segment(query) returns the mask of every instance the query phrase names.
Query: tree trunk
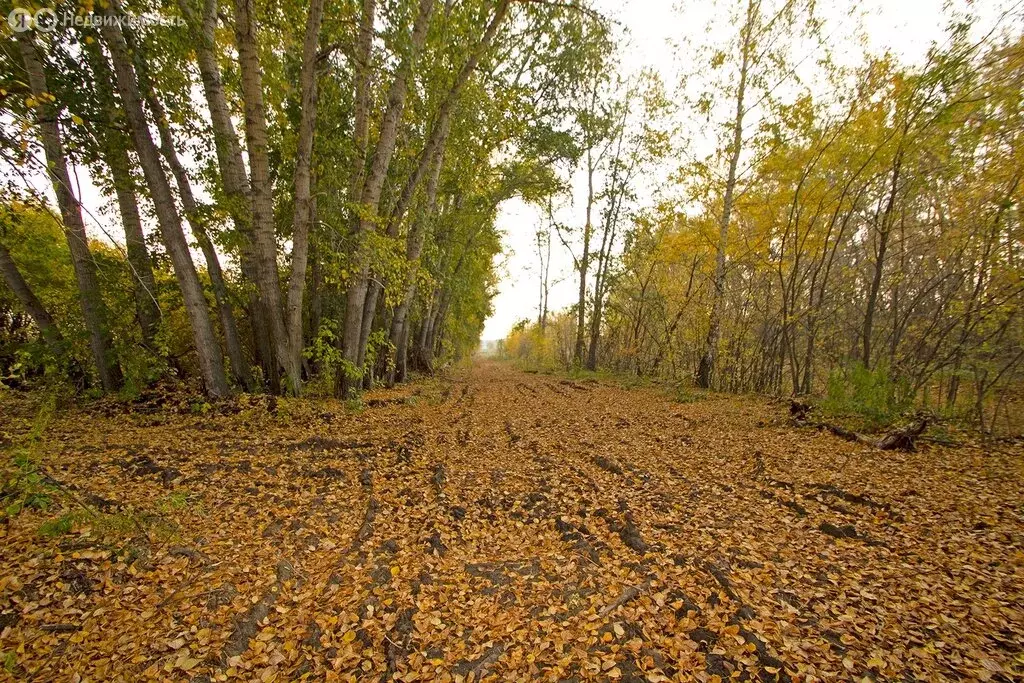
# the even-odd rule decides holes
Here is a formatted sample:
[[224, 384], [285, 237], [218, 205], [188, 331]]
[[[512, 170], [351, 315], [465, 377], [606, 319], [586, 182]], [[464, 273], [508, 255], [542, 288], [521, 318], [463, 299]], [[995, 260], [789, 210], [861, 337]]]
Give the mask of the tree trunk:
[[421, 253], [433, 218], [440, 175], [443, 166], [444, 142], [434, 156], [431, 172], [425, 190], [424, 206], [411, 227], [407, 240], [406, 258], [408, 270], [405, 282], [403, 299], [396, 308], [393, 316], [389, 338], [395, 349], [394, 364], [388, 375], [388, 384], [392, 385], [397, 381], [404, 381], [407, 375], [406, 358], [406, 345], [408, 338], [408, 316], [416, 291]]
[[[323, 289], [324, 283], [321, 247], [319, 240], [311, 238], [309, 245], [310, 278], [312, 287], [308, 309], [307, 338], [315, 337], [320, 327], [323, 315]], [[317, 196], [318, 178], [314, 169], [311, 176], [310, 225], [316, 227], [318, 218], [318, 207]]]
[[592, 371], [596, 370], [597, 360], [597, 351], [600, 335], [600, 328], [603, 311], [604, 287], [603, 281], [607, 258], [605, 254], [605, 244], [608, 234], [606, 227], [602, 240], [602, 245], [599, 251], [597, 270], [595, 275], [593, 305], [590, 324], [588, 350], [585, 365], [586, 369]]
[[[188, 173], [178, 158], [167, 118], [162, 106], [153, 91], [147, 86], [146, 98], [156, 123], [161, 142], [160, 150], [167, 162], [175, 179], [184, 210], [193, 234], [203, 253], [217, 308], [234, 379], [245, 391], [251, 391], [253, 382], [248, 363], [242, 347], [229, 294], [217, 252], [208, 232], [192, 190]], [[141, 53], [135, 51], [136, 60], [141, 60]]]
[[589, 252], [592, 227], [592, 210], [594, 202], [594, 194], [593, 179], [595, 170], [593, 160], [592, 147], [588, 147], [587, 151], [588, 181], [588, 187], [584, 233], [583, 249], [579, 263], [579, 271], [580, 275], [578, 293], [578, 302], [576, 336], [574, 350], [573, 362], [576, 367], [582, 367], [583, 363], [585, 332], [586, 280], [589, 263]]
[[702, 356], [699, 363], [696, 379], [697, 387], [710, 388], [714, 377], [721, 322], [721, 312], [726, 272], [726, 252], [728, 244], [728, 232], [733, 207], [738, 163], [742, 148], [743, 121], [744, 115], [744, 100], [750, 63], [750, 56], [755, 8], [755, 0], [749, 0], [746, 19], [744, 25], [740, 76], [737, 92], [733, 136], [730, 153], [728, 173], [723, 201], [723, 210], [719, 224], [719, 239], [716, 251], [716, 260], [712, 306], [709, 322], [709, 327]]
[[874, 318], [884, 267], [891, 226], [891, 219], [897, 193], [901, 164], [901, 152], [898, 152], [893, 168], [890, 193], [886, 207], [880, 221], [879, 241], [873, 276], [868, 295], [862, 333], [862, 361], [866, 369], [871, 369], [871, 352]]
[[[354, 79], [355, 83], [353, 136], [355, 144], [355, 162], [349, 189], [349, 200], [352, 206], [357, 206], [363, 195], [369, 139], [369, 102], [372, 72], [371, 63], [376, 4], [375, 0], [363, 0], [363, 10], [355, 50]], [[354, 275], [345, 297], [344, 328], [338, 338], [338, 347], [342, 354], [343, 363], [336, 376], [335, 396], [348, 397], [357, 383], [358, 337], [362, 322], [362, 310], [367, 294], [369, 270], [361, 265], [359, 271]], [[352, 211], [352, 230], [358, 236], [362, 218], [358, 211]]]
[[224, 338], [233, 376], [237, 384], [247, 391], [252, 389], [253, 382], [248, 363], [241, 344], [233, 309], [218, 255], [208, 232], [199, 207], [194, 195], [188, 173], [178, 158], [167, 115], [154, 90], [148, 64], [139, 46], [129, 43], [143, 97], [150, 109], [156, 125], [161, 144], [159, 150], [167, 162], [176, 183], [185, 213], [193, 234], [204, 255]]
[[86, 49], [86, 56], [97, 80], [96, 85], [99, 98], [105, 109], [107, 130], [102, 135], [101, 141], [104, 159], [110, 171], [125, 235], [127, 258], [135, 286], [134, 297], [137, 317], [145, 344], [151, 349], [155, 349], [154, 341], [160, 318], [160, 312], [157, 304], [155, 280], [138, 207], [137, 185], [132, 175], [132, 162], [128, 153], [130, 141], [121, 130], [121, 115], [113, 90], [114, 77], [98, 43], [93, 42]]
[[107, 149], [106, 160], [112, 176], [125, 235], [127, 257], [135, 285], [136, 314], [140, 325], [144, 341], [152, 349], [160, 318], [160, 314], [157, 304], [155, 279], [152, 268], [152, 262], [146, 244], [136, 195], [135, 182], [131, 175], [130, 159], [120, 140], [111, 140], [106, 143]]
[[[404, 56], [388, 91], [387, 105], [371, 160], [369, 172], [362, 187], [358, 189], [357, 199], [362, 208], [356, 220], [356, 232], [359, 244], [374, 227], [373, 217], [379, 212], [380, 197], [398, 138], [398, 129], [408, 90], [408, 81], [425, 41], [434, 4], [433, 0], [420, 0], [418, 12], [413, 26], [410, 49]], [[361, 375], [366, 349], [381, 287], [372, 281], [366, 255], [356, 253], [361, 262], [359, 270], [346, 298], [345, 328], [342, 339], [342, 356], [352, 367], [353, 379]]]
[[418, 340], [416, 358], [418, 370], [429, 372], [433, 372], [433, 351], [434, 329], [437, 319], [441, 295], [441, 291], [438, 286], [431, 295]]
[[538, 281], [539, 286], [538, 313], [537, 324], [542, 337], [545, 333], [547, 321], [547, 310], [549, 283], [548, 276], [548, 268], [550, 260], [550, 234], [538, 229], [536, 236], [537, 253], [540, 267]]
[[155, 279], [152, 268], [152, 262], [146, 244], [138, 206], [135, 182], [131, 174], [131, 161], [122, 141], [109, 136], [105, 142], [106, 152], [105, 159], [110, 170], [125, 234], [127, 258], [135, 284], [135, 295], [136, 313], [145, 342], [152, 350], [160, 318], [160, 312], [157, 305]]
[[309, 234], [312, 210], [311, 176], [313, 143], [317, 111], [317, 93], [316, 70], [320, 28], [323, 16], [324, 0], [311, 0], [304, 39], [300, 83], [300, 100], [301, 112], [297, 144], [296, 167], [294, 177], [294, 202], [291, 270], [285, 319], [288, 338], [287, 356], [283, 358], [289, 391], [298, 395], [301, 387], [301, 366], [303, 343], [303, 322], [302, 313], [309, 248]]
[[210, 319], [206, 301], [187, 243], [168, 180], [160, 161], [159, 153], [150, 133], [136, 76], [120, 26], [115, 21], [116, 13], [108, 8], [107, 17], [110, 21], [101, 30], [110, 51], [119, 92], [142, 168], [154, 205], [161, 234], [174, 270], [192, 328], [200, 367], [207, 393], [216, 398], [227, 396], [230, 392], [224, 372], [222, 356]]
[[[349, 188], [349, 201], [354, 205], [360, 200], [364, 184], [369, 140], [369, 102], [372, 73], [371, 63], [376, 4], [375, 0], [363, 0], [363, 7], [359, 31], [355, 47], [354, 70], [354, 112], [353, 135], [355, 146], [354, 167]], [[357, 228], [359, 218], [357, 212], [352, 213], [352, 230]]]
[[39, 329], [44, 341], [54, 355], [60, 356], [64, 353], [63, 342], [63, 337], [52, 317], [40, 300], [35, 295], [17, 267], [5, 245], [0, 242], [0, 272], [3, 276], [5, 282]]
[[607, 289], [607, 279], [611, 255], [617, 232], [618, 218], [626, 187], [627, 178], [622, 178], [620, 164], [623, 140], [626, 128], [625, 118], [628, 114], [628, 103], [623, 112], [623, 117], [620, 123], [618, 139], [614, 158], [608, 203], [604, 212], [602, 239], [598, 255], [598, 261], [594, 287], [594, 302], [592, 314], [586, 368], [592, 371], [596, 369], [604, 300]]
[[263, 309], [278, 364], [288, 357], [287, 337], [282, 313], [269, 160], [266, 112], [262, 89], [262, 78], [255, 29], [253, 0], [235, 0], [235, 32], [240, 72], [247, 147], [250, 171], [254, 268]]
[[[541, 284], [539, 308], [539, 325], [542, 338], [546, 331], [548, 315], [548, 305], [550, 289], [549, 282], [551, 259], [551, 233], [553, 220], [553, 202], [549, 196], [547, 213], [548, 219], [548, 225], [546, 230], [543, 234], [543, 245], [538, 244], [538, 251], [541, 263]], [[541, 233], [538, 231], [538, 240], [541, 241]]]
[[280, 393], [280, 379], [269, 322], [272, 314], [261, 297], [258, 285], [260, 278], [253, 237], [249, 184], [236, 131], [233, 124], [223, 85], [215, 47], [216, 31], [218, 20], [218, 0], [203, 0], [202, 14], [198, 14], [187, 0], [179, 0], [179, 6], [194, 35], [198, 65], [205, 96], [210, 114], [221, 183], [227, 209], [241, 239], [239, 261], [247, 294], [255, 350], [264, 375], [274, 393]]
[[122, 385], [123, 379], [114, 351], [111, 335], [108, 327], [107, 314], [98, 283], [95, 264], [90, 253], [80, 204], [71, 189], [71, 182], [55, 109], [43, 95], [49, 94], [43, 64], [36, 50], [31, 33], [18, 33], [17, 39], [32, 92], [38, 102], [38, 122], [50, 179], [61, 213], [64, 232], [69, 247], [79, 292], [80, 303], [86, 328], [89, 334], [90, 348], [102, 388], [106, 391], [115, 391]]

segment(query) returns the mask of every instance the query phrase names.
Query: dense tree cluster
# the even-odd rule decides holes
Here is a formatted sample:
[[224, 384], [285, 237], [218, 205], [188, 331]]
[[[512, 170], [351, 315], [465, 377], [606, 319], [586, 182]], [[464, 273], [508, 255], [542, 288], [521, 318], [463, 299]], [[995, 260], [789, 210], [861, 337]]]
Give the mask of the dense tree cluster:
[[[703, 388], [791, 395], [861, 393], [860, 399], [969, 415], [987, 429], [1015, 429], [1024, 371], [1024, 226], [1021, 221], [1024, 127], [1021, 112], [1024, 42], [1019, 34], [1000, 29], [978, 39], [969, 21], [953, 26], [945, 43], [933, 47], [922, 65], [906, 66], [890, 55], [868, 58], [854, 69], [832, 65], [825, 44], [814, 49], [821, 62], [816, 88], [800, 82], [791, 47], [823, 40], [810, 4], [738, 2], [732, 43], [711, 51], [706, 72], [722, 74], [691, 103], [697, 118], [721, 119], [720, 144], [713, 155], [685, 165], [653, 206], [631, 201], [621, 212], [612, 193], [601, 200], [627, 229], [610, 220], [601, 224], [625, 232], [624, 250], [595, 274], [580, 266], [580, 298], [572, 313], [519, 326], [507, 342], [511, 354], [584, 367], [674, 378]], [[589, 355], [580, 343], [584, 328], [594, 331]]]
[[[555, 184], [554, 166], [577, 157], [567, 96], [602, 68], [608, 29], [603, 19], [582, 5], [528, 0], [372, 0], [304, 3], [200, 0], [59, 2], [57, 16], [79, 16], [82, 20], [9, 33], [3, 42], [2, 113], [5, 124], [0, 146], [5, 169], [0, 255], [6, 289], [0, 290], [0, 362], [7, 382], [49, 371], [106, 391], [137, 387], [166, 375], [199, 379], [209, 396], [261, 389], [296, 394], [312, 382], [343, 397], [377, 381], [403, 381], [410, 366], [426, 370], [475, 348], [497, 279], [492, 264], [502, 245], [495, 226], [498, 205], [512, 196], [538, 202]], [[103, 193], [103, 207], [83, 199], [76, 170], [86, 168]], [[86, 227], [124, 236], [116, 249], [91, 239]]]

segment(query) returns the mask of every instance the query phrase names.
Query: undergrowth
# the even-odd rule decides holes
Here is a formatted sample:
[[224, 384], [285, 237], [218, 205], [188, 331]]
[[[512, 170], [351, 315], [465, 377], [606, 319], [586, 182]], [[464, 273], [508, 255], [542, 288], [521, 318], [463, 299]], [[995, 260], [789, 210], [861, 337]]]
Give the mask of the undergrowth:
[[829, 377], [826, 396], [821, 402], [822, 411], [831, 418], [842, 420], [857, 429], [872, 431], [883, 429], [893, 424], [912, 407], [912, 397], [906, 382], [892, 377], [887, 366], [881, 365], [873, 369], [865, 367], [862, 363], [856, 362], [832, 372]]

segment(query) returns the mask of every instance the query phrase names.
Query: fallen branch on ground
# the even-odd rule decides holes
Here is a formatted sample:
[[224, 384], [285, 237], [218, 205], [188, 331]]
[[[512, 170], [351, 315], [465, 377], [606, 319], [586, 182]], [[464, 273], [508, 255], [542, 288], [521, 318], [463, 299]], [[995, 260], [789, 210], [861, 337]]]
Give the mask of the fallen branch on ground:
[[807, 418], [811, 408], [806, 404], [792, 399], [790, 407], [790, 412], [794, 422], [799, 426], [809, 426], [828, 431], [834, 435], [849, 441], [863, 444], [882, 450], [893, 450], [914, 451], [916, 447], [916, 441], [927, 428], [929, 418], [921, 415], [908, 425], [891, 431], [878, 440], [827, 422], [813, 421]]

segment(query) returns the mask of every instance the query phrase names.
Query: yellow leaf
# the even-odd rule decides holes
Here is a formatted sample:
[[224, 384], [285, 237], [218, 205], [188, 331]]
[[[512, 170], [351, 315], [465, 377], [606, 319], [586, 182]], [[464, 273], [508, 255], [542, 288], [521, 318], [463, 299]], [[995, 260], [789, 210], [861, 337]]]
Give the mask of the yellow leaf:
[[356, 637], [356, 633], [352, 630], [348, 630], [342, 638], [342, 642], [347, 643], [351, 643]]

